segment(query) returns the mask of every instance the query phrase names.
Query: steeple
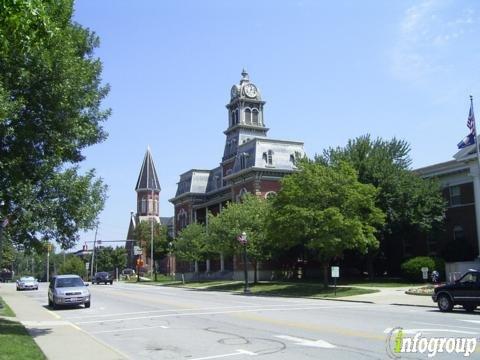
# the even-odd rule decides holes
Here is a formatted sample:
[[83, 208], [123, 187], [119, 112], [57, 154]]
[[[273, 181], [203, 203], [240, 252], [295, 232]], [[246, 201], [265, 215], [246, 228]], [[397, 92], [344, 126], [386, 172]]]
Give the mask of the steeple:
[[161, 189], [158, 177], [150, 150], [150, 147], [148, 147], [143, 161], [137, 182], [135, 189], [137, 193], [137, 215], [140, 221], [153, 217], [159, 222], [159, 197]]
[[150, 147], [148, 147], [144, 158], [140, 172], [135, 189], [137, 192], [145, 190], [149, 190], [160, 191], [161, 189], [152, 156], [150, 151]]

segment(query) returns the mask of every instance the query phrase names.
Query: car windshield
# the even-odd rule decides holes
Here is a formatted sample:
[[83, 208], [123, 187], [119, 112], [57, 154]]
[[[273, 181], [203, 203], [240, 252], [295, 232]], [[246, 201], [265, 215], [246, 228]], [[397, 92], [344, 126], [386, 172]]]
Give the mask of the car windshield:
[[105, 272], [100, 272], [95, 275], [97, 276], [105, 276], [108, 274]]
[[26, 282], [30, 281], [34, 281], [34, 278], [32, 277], [23, 277], [19, 279], [21, 280], [20, 281]]
[[61, 278], [57, 279], [56, 286], [57, 288], [68, 287], [75, 287], [84, 286], [84, 284], [81, 278], [77, 277], [73, 277], [71, 278]]

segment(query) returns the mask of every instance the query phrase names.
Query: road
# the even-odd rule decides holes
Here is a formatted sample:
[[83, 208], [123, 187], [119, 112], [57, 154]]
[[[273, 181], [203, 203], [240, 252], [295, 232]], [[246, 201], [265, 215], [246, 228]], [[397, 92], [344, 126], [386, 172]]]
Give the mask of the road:
[[[329, 359], [387, 359], [387, 337], [392, 328], [402, 327], [405, 334], [412, 336], [418, 331], [429, 337], [461, 337], [476, 338], [479, 344], [469, 358], [480, 359], [480, 311], [470, 315], [459, 309], [451, 313], [441, 313], [433, 308], [411, 307], [348, 302], [289, 298], [249, 296], [157, 286], [117, 283], [113, 285], [90, 285], [92, 296], [92, 307], [88, 309], [81, 307], [54, 311], [56, 317], [71, 323], [132, 359], [183, 359], [196, 360], [219, 359]], [[46, 285], [42, 284], [39, 291], [25, 292], [21, 294], [35, 299], [41, 308], [47, 304]], [[460, 354], [444, 354], [436, 354], [435, 359], [467, 358]], [[423, 354], [402, 354], [402, 358], [427, 359], [427, 352]]]

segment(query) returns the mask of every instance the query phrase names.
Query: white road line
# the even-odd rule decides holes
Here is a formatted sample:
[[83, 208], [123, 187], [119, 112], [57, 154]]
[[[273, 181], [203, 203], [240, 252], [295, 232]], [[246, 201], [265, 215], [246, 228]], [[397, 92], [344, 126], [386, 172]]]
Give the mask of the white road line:
[[[404, 329], [403, 327], [402, 331], [406, 334], [415, 334], [419, 332], [425, 333], [438, 332], [444, 332], [453, 333], [466, 334], [475, 335], [479, 333], [478, 331], [474, 332], [470, 331], [457, 330], [451, 329], [442, 329], [428, 328], [408, 329]], [[386, 328], [384, 331], [385, 334], [389, 333], [394, 329], [392, 328]]]
[[[251, 312], [258, 312], [267, 311], [271, 312], [278, 311], [296, 311], [307, 310], [328, 309], [332, 309], [332, 307], [326, 306], [314, 306], [310, 307], [286, 308], [265, 308], [245, 309], [233, 310], [221, 311], [201, 312], [179, 313], [168, 314], [149, 316], [135, 317], [119, 319], [110, 319], [102, 320], [84, 321], [76, 322], [76, 324], [89, 324], [100, 323], [115, 322], [128, 321], [157, 318], [170, 317], [196, 316], [203, 315], [216, 315], [236, 313]], [[353, 308], [350, 306], [335, 307], [335, 309], [343, 308]], [[358, 306], [354, 306], [354, 308], [358, 308]]]
[[288, 340], [293, 342], [297, 345], [313, 347], [328, 348], [336, 348], [336, 346], [326, 341], [320, 339], [318, 340], [312, 340], [285, 335], [278, 335], [274, 337], [276, 337], [281, 339]]
[[[240, 305], [236, 306], [228, 306], [220, 307], [222, 306], [210, 307], [191, 308], [181, 309], [170, 309], [156, 310], [142, 311], [121, 313], [103, 314], [97, 314], [77, 316], [68, 317], [69, 320], [74, 319], [80, 319], [100, 317], [108, 317], [119, 316], [134, 315], [155, 313], [159, 313], [166, 312], [166, 313], [173, 312], [196, 311], [212, 310], [219, 309], [230, 309], [253, 308], [258, 308], [262, 306], [266, 306], [268, 305], [245, 305], [241, 306]], [[267, 306], [273, 307], [288, 307], [292, 304], [272, 304]], [[336, 308], [335, 306], [331, 308]]]
[[21, 321], [21, 322], [24, 326], [31, 327], [45, 327], [62, 326], [71, 325], [71, 323], [67, 321], [58, 320], [54, 320], [52, 321]]
[[[413, 322], [413, 323], [425, 325], [440, 326], [445, 326], [445, 324], [438, 323], [420, 322]], [[477, 328], [464, 326], [450, 325], [451, 324], [447, 325], [450, 327], [457, 328], [473, 330], [477, 330]], [[461, 320], [464, 321], [468, 321], [466, 320]], [[475, 320], [471, 320], [474, 321], [475, 323]], [[479, 322], [480, 324], [480, 321], [478, 321]]]
[[89, 332], [89, 334], [95, 334], [112, 333], [129, 331], [133, 331], [148, 330], [156, 328], [168, 329], [169, 327], [167, 326], [162, 325], [158, 326], [153, 326], [145, 327], [133, 328], [123, 329], [109, 330], [99, 331]]
[[253, 356], [257, 355], [256, 353], [240, 349], [235, 352], [236, 353], [231, 353], [227, 354], [217, 355], [205, 357], [190, 359], [193, 360], [204, 360], [221, 358], [235, 356], [242, 355], [246, 355]]
[[480, 324], [480, 320], [476, 320], [462, 319], [457, 319], [461, 321], [468, 322], [478, 324]]

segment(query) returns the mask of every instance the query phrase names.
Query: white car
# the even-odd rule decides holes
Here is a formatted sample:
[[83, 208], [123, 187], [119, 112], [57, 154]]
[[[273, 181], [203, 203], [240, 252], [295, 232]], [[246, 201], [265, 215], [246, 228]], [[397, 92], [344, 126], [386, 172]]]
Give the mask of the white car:
[[34, 277], [28, 276], [26, 277], [22, 277], [16, 281], [16, 287], [17, 291], [24, 290], [38, 290], [38, 282]]

